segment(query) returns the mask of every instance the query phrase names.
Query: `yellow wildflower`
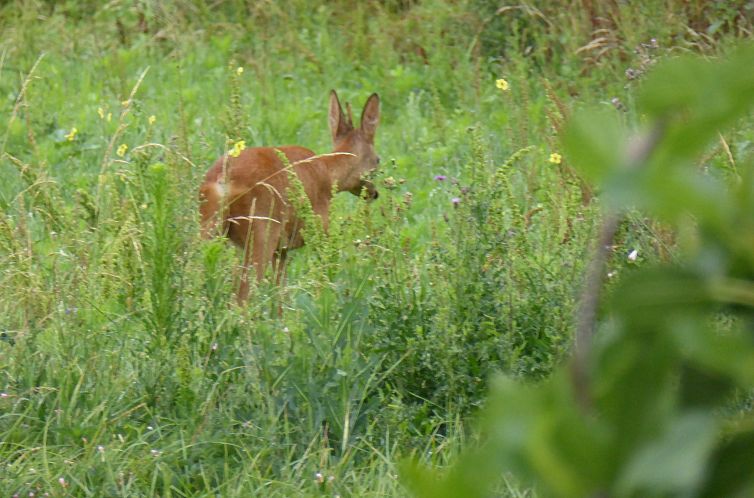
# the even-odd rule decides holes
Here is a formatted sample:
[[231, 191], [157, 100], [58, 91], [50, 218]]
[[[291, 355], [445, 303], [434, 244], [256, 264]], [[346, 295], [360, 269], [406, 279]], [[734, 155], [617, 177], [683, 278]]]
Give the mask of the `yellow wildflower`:
[[560, 154], [556, 153], [552, 153], [549, 158], [549, 162], [553, 164], [560, 164], [562, 160], [562, 156]]
[[242, 151], [246, 148], [245, 142], [244, 140], [240, 140], [234, 144], [233, 148], [229, 153], [230, 156], [234, 157], [238, 157]]
[[76, 135], [78, 131], [77, 128], [73, 127], [68, 134], [65, 135], [65, 137], [68, 141], [72, 141], [75, 140]]
[[497, 88], [503, 91], [507, 91], [511, 88], [507, 80], [501, 78], [496, 80], [496, 84], [495, 82]]
[[236, 74], [239, 76], [241, 76], [244, 71], [244, 68], [240, 66], [236, 69]]
[[108, 113], [106, 118], [107, 122], [111, 122], [112, 117], [112, 113], [110, 113], [112, 112]]
[[123, 107], [127, 107], [130, 103], [130, 100], [127, 99], [127, 100], [122, 101], [121, 104]]
[[150, 117], [149, 115], [148, 121], [149, 125], [153, 125], [156, 121], [156, 117], [155, 115], [151, 115]]
[[123, 157], [128, 149], [128, 146], [125, 144], [121, 144], [118, 148], [116, 152], [116, 153], [119, 157]]
[[100, 118], [100, 119], [104, 119], [105, 117], [104, 109], [102, 107], [98, 107], [97, 112]]

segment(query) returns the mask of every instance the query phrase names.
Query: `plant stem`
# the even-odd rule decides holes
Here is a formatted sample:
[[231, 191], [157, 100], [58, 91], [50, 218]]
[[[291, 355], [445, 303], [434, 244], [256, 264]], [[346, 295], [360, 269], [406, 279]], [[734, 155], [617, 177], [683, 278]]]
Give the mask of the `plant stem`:
[[[577, 327], [575, 337], [575, 349], [571, 372], [574, 391], [581, 406], [585, 411], [590, 411], [592, 407], [588, 370], [597, 318], [597, 310], [600, 300], [605, 266], [612, 247], [617, 229], [623, 216], [622, 210], [609, 207], [603, 218], [594, 254], [589, 263], [577, 313]], [[664, 123], [660, 122], [649, 132], [638, 136], [627, 143], [626, 157], [626, 169], [637, 170], [644, 166], [657, 145], [663, 133]]]

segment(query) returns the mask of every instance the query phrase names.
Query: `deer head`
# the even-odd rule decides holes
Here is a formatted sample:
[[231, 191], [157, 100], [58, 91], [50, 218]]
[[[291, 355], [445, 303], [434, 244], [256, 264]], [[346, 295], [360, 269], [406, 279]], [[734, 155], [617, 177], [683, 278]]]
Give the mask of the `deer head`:
[[379, 123], [380, 107], [379, 96], [375, 93], [368, 98], [362, 113], [359, 128], [354, 127], [350, 105], [347, 105], [347, 115], [343, 110], [336, 93], [333, 89], [330, 94], [329, 121], [333, 142], [334, 152], [343, 152], [351, 154], [345, 162], [346, 166], [345, 171], [338, 175], [338, 191], [347, 191], [360, 197], [363, 191], [368, 200], [376, 199], [379, 195], [373, 183], [366, 178], [370, 172], [374, 171], [378, 167], [380, 160], [374, 149], [374, 140], [377, 127]]

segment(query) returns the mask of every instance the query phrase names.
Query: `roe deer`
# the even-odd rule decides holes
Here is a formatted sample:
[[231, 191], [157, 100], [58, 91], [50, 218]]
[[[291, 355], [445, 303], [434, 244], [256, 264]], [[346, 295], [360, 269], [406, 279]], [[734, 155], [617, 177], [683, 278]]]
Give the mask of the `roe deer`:
[[[237, 297], [241, 304], [247, 299], [249, 290], [248, 274], [251, 261], [259, 281], [263, 278], [267, 267], [271, 262], [278, 282], [284, 277], [287, 250], [300, 247], [305, 243], [300, 232], [302, 223], [288, 197], [289, 169], [293, 171], [302, 183], [315, 215], [320, 216], [326, 232], [329, 221], [329, 209], [333, 192], [347, 191], [360, 197], [363, 192], [368, 200], [377, 199], [378, 193], [373, 184], [362, 177], [377, 168], [379, 161], [374, 149], [375, 132], [379, 122], [380, 102], [376, 92], [368, 98], [362, 112], [360, 126], [354, 128], [350, 105], [346, 106], [348, 113], [344, 114], [336, 93], [333, 89], [330, 94], [329, 121], [334, 149], [332, 154], [315, 155], [313, 151], [300, 146], [260, 147], [244, 149], [237, 157], [223, 156], [209, 169], [200, 188], [200, 205], [202, 236], [206, 238], [212, 237], [220, 226], [225, 234], [244, 251], [243, 269]], [[287, 157], [289, 168], [281, 161], [280, 152]]]

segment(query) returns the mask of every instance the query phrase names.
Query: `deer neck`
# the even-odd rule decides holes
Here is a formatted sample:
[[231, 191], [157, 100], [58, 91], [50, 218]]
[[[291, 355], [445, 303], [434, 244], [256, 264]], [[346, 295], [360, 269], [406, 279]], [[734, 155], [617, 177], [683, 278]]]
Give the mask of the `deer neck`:
[[329, 176], [331, 186], [335, 183], [337, 192], [351, 190], [355, 187], [354, 182], [358, 182], [359, 179], [354, 175], [354, 165], [356, 158], [351, 152], [336, 150], [333, 153], [322, 158]]

